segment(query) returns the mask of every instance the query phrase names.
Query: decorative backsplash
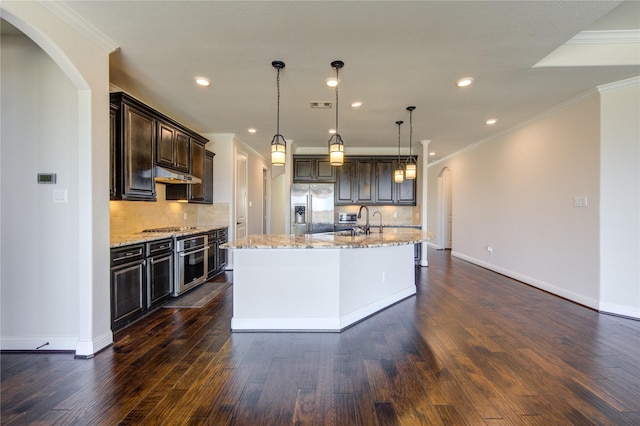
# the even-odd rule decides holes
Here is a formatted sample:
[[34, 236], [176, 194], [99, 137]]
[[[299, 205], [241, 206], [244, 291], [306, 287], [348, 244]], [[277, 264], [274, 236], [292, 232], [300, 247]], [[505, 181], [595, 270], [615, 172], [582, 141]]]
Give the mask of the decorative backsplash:
[[157, 195], [157, 202], [125, 201], [110, 201], [110, 235], [121, 235], [138, 232], [144, 229], [172, 226], [228, 226], [229, 218], [229, 203], [218, 203], [205, 205], [191, 204], [183, 202], [165, 200], [165, 185], [156, 185]]
[[[370, 225], [377, 225], [380, 220], [379, 215], [373, 216], [374, 211], [379, 211], [382, 216], [382, 222], [384, 226], [393, 225], [420, 225], [421, 223], [420, 213], [421, 205], [411, 206], [371, 206], [368, 206], [370, 214]], [[359, 205], [352, 205], [348, 206], [336, 206], [335, 209], [336, 223], [339, 212], [357, 213], [360, 207]], [[364, 217], [358, 220], [358, 224], [363, 224], [365, 221]]]

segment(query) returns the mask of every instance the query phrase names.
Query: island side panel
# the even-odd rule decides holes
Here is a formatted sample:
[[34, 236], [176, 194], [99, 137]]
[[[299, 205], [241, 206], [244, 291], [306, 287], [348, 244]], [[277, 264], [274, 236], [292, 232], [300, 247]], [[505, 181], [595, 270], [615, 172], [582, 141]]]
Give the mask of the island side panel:
[[233, 291], [233, 315], [231, 326], [233, 331], [248, 330], [339, 330], [339, 308], [340, 250], [334, 249], [235, 249], [234, 254]]
[[341, 328], [344, 328], [364, 318], [416, 293], [414, 255], [413, 245], [408, 244], [403, 245], [346, 250], [342, 250], [340, 298]]

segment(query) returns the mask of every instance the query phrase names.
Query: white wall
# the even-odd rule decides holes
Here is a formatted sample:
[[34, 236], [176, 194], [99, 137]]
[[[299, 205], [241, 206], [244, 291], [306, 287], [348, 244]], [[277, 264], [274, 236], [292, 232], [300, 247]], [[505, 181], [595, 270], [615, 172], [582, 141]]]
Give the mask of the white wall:
[[[19, 42], [2, 37], [2, 132], [0, 184], [2, 188], [1, 201], [0, 234], [2, 311], [1, 342], [3, 349], [33, 349], [46, 341], [51, 343], [43, 349], [75, 350], [77, 356], [89, 356], [111, 343], [109, 288], [109, 240], [108, 167], [108, 48], [83, 34], [68, 24], [43, 3], [2, 1], [0, 15], [27, 35], [35, 44], [24, 38]], [[56, 172], [60, 181], [55, 188], [67, 188], [69, 203], [52, 205], [52, 186], [34, 185], [36, 172]], [[28, 242], [28, 249], [17, 251], [24, 248], [23, 241]]]
[[601, 178], [600, 233], [601, 237], [600, 254], [600, 266], [601, 291], [600, 310], [640, 318], [640, 77], [627, 81], [600, 87], [601, 99], [601, 156], [600, 160]]
[[[595, 93], [570, 103], [532, 122], [429, 167], [429, 230], [437, 230], [435, 209], [438, 173], [446, 166], [452, 171], [453, 223], [452, 254], [593, 308], [598, 308], [599, 292], [599, 139], [600, 103]], [[588, 196], [588, 207], [573, 207], [573, 196]], [[493, 254], [488, 253], [487, 246], [495, 248]]]
[[[75, 88], [51, 58], [25, 36], [3, 36], [1, 41], [2, 57], [2, 168], [2, 334], [3, 344], [33, 340], [31, 349], [50, 340], [68, 349], [75, 348], [74, 336], [78, 336], [78, 284], [76, 263], [78, 256], [77, 238], [78, 208], [78, 101]], [[57, 183], [53, 185], [37, 185], [35, 176], [40, 172], [57, 172]], [[65, 188], [68, 192], [68, 203], [53, 204], [53, 190]]]

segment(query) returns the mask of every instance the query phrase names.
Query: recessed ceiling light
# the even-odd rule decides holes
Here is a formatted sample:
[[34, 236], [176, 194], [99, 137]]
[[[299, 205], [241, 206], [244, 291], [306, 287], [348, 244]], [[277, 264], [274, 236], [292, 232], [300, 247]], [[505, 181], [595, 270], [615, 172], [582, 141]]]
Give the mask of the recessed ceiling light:
[[336, 130], [334, 129], [330, 129], [329, 132], [329, 134], [335, 134], [336, 132]]
[[493, 118], [486, 120], [485, 124], [486, 123], [488, 125], [492, 125], [496, 123], [497, 121], [497, 119]]
[[330, 87], [334, 87], [338, 86], [338, 80], [334, 77], [326, 79], [326, 85]]
[[362, 102], [361, 101], [357, 101], [355, 102], [354, 102], [350, 105], [354, 108], [357, 108], [361, 106], [362, 106]]
[[209, 86], [211, 83], [209, 79], [205, 77], [195, 77], [195, 80], [196, 84], [197, 84], [204, 87]]
[[456, 84], [459, 87], [465, 87], [470, 86], [474, 79], [471, 77], [464, 77], [466, 78], [462, 78], [457, 81]]
[[248, 131], [250, 133], [256, 133], [256, 129], [254, 128], [249, 128]]
[[431, 156], [435, 156], [437, 154], [434, 152], [429, 152], [430, 157]]

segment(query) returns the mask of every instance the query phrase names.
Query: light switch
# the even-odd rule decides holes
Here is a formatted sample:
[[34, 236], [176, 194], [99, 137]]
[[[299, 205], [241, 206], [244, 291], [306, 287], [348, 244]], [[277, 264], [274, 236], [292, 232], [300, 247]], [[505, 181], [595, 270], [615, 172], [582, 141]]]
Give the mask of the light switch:
[[56, 203], [66, 203], [68, 202], [67, 197], [67, 189], [54, 189], [53, 192], [53, 202]]
[[588, 203], [588, 197], [586, 196], [574, 196], [573, 199], [573, 206], [576, 207], [587, 207]]

